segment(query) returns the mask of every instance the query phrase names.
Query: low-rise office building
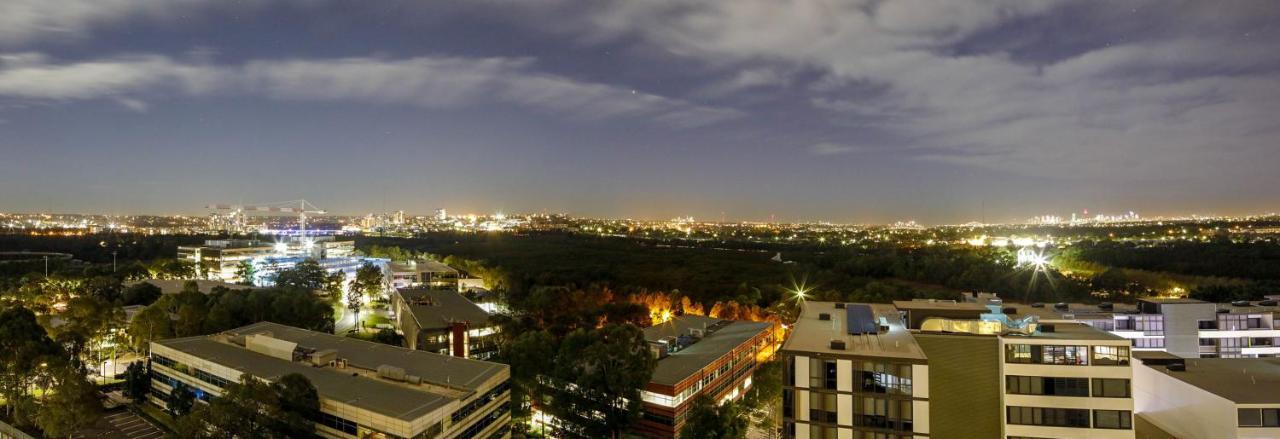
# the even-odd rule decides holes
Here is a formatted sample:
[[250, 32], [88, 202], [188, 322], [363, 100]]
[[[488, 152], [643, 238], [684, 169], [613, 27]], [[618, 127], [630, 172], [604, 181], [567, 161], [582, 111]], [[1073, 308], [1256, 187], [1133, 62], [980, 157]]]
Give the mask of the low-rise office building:
[[1144, 357], [1134, 369], [1135, 407], [1143, 421], [1161, 430], [1162, 435], [1150, 437], [1203, 438], [1280, 438], [1280, 359], [1272, 358], [1247, 359], [1237, 358], [1213, 358], [1191, 359], [1173, 357]]
[[392, 287], [397, 288], [424, 287], [435, 289], [460, 290], [460, 272], [448, 265], [434, 260], [411, 261], [399, 263], [394, 262], [389, 265], [392, 277]]
[[647, 437], [675, 438], [685, 422], [685, 417], [695, 398], [704, 394], [717, 403], [740, 398], [751, 385], [751, 377], [758, 364], [759, 356], [772, 341], [772, 324], [763, 322], [733, 321], [701, 316], [684, 315], [644, 329], [644, 336], [657, 360], [651, 380], [640, 393], [645, 412], [632, 430]]
[[273, 242], [241, 239], [207, 240], [203, 245], [177, 247], [178, 258], [195, 263], [198, 276], [235, 283], [241, 283], [241, 264], [247, 262], [254, 266], [254, 279], [247, 280], [254, 285], [269, 286], [279, 271], [293, 267], [297, 263], [307, 259], [317, 260], [329, 273], [338, 272], [352, 273], [367, 261], [385, 267], [387, 260], [359, 257], [355, 255], [354, 241], [337, 240], [332, 236], [284, 236]]
[[397, 328], [404, 334], [407, 348], [474, 359], [487, 359], [496, 353], [497, 346], [495, 334], [498, 328], [490, 322], [489, 314], [455, 290], [447, 290], [424, 288], [398, 288], [392, 298], [392, 308]]
[[206, 402], [219, 397], [225, 387], [247, 375], [269, 382], [291, 373], [307, 377], [320, 395], [320, 413], [316, 422], [317, 435], [326, 438], [509, 438], [510, 411], [509, 366], [417, 351], [265, 322], [210, 335], [151, 342], [152, 392], [148, 400], [163, 407], [169, 393], [178, 385], [192, 390], [198, 400]]

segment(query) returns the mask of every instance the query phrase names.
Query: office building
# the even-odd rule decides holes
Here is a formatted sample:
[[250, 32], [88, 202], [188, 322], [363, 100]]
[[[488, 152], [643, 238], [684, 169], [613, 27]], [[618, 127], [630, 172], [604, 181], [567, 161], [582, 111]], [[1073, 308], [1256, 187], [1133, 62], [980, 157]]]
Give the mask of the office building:
[[1280, 438], [1280, 358], [1207, 358], [1195, 359], [1179, 358], [1171, 355], [1150, 357], [1143, 355], [1134, 370], [1135, 407], [1143, 421], [1158, 429], [1159, 434], [1152, 434], [1147, 437], [1206, 438]]
[[317, 435], [326, 438], [509, 438], [509, 366], [422, 352], [265, 322], [210, 335], [151, 342], [152, 384], [151, 402], [162, 406], [175, 385], [190, 388], [202, 403], [219, 397], [225, 387], [247, 375], [270, 382], [290, 373], [307, 377], [320, 395], [320, 413], [316, 422]]
[[455, 289], [447, 290], [424, 288], [400, 288], [392, 296], [392, 306], [396, 327], [404, 334], [407, 348], [473, 359], [487, 359], [497, 352], [497, 344], [495, 338], [497, 327], [490, 322], [488, 313], [464, 297]]
[[390, 268], [392, 279], [392, 286], [395, 288], [426, 287], [434, 289], [443, 289], [460, 290], [459, 284], [460, 272], [446, 264], [433, 260], [426, 260], [418, 261], [414, 260], [403, 263], [391, 263]]
[[275, 275], [308, 259], [316, 260], [327, 273], [343, 273], [350, 277], [364, 264], [371, 263], [379, 267], [389, 274], [387, 259], [361, 257], [355, 255], [354, 241], [340, 241], [331, 236], [283, 236], [272, 242], [239, 239], [221, 240], [208, 240], [201, 246], [178, 246], [178, 258], [196, 263], [197, 276], [234, 283], [241, 283], [241, 265], [246, 262], [252, 264], [254, 276], [249, 282], [256, 286], [272, 286]]
[[717, 403], [740, 398], [751, 385], [751, 377], [768, 345], [772, 343], [771, 323], [724, 320], [700, 316], [686, 315], [674, 317], [669, 321], [644, 329], [644, 336], [657, 360], [651, 380], [641, 392], [645, 412], [633, 429], [635, 433], [648, 437], [674, 438], [684, 424], [686, 415], [697, 396], [706, 395]]

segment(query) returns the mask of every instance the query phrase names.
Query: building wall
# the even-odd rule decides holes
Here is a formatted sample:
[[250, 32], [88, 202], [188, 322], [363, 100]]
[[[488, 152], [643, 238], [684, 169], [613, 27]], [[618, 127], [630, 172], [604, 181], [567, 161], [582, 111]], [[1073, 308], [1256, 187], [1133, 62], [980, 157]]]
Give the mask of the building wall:
[[1196, 304], [1161, 304], [1161, 312], [1165, 317], [1165, 350], [1172, 354], [1187, 358], [1198, 358], [1200, 354], [1199, 341], [1200, 335], [1199, 320], [1211, 320], [1216, 318], [1217, 305], [1212, 303], [1200, 303]]
[[1237, 437], [1237, 415], [1232, 402], [1153, 369], [1160, 366], [1137, 365], [1133, 370], [1135, 411], [1142, 414], [1145, 419], [1166, 432], [1180, 438], [1226, 438]]
[[[1004, 435], [1011, 436], [1049, 438], [1133, 439], [1136, 435], [1133, 428], [1134, 398], [1095, 397], [1093, 393], [1093, 378], [1105, 378], [1129, 380], [1130, 396], [1135, 392], [1137, 386], [1133, 381], [1133, 361], [1131, 357], [1128, 365], [1095, 365], [1092, 354], [1094, 346], [1130, 347], [1125, 341], [1072, 340], [1040, 338], [1001, 337], [1000, 349], [1001, 377], [998, 384], [1003, 398], [1003, 406], [999, 413], [1004, 419]], [[1088, 346], [1089, 358], [1087, 365], [1066, 365], [1010, 363], [1005, 360], [1006, 346], [1012, 344], [1074, 346]], [[1006, 382], [1008, 376], [1062, 378], [1083, 378], [1088, 380], [1090, 391], [1087, 396], [1025, 395], [1008, 393]], [[1088, 410], [1089, 423], [1092, 427], [1066, 427], [1010, 424], [1007, 411], [1009, 407], [1022, 407]], [[1130, 427], [1126, 429], [1115, 429], [1101, 428], [1094, 424], [1095, 410], [1128, 411], [1130, 418]]]
[[[887, 439], [930, 437], [931, 417], [928, 385], [934, 380], [929, 375], [930, 367], [920, 362], [904, 359], [812, 354], [783, 351], [781, 356], [790, 379], [784, 380], [783, 438], [825, 437], [812, 435], [835, 434], [837, 438], [854, 438], [857, 433], [874, 432]], [[908, 369], [911, 375], [909, 393], [863, 391], [858, 371], [867, 368], [869, 362], [872, 368], [882, 364], [896, 377], [901, 378]], [[825, 371], [827, 361], [834, 361], [836, 374], [834, 388], [811, 385], [812, 369], [816, 365]], [[873, 426], [874, 418], [884, 418], [890, 422], [902, 422], [908, 419], [911, 425], [905, 429], [905, 424], [889, 427]], [[915, 380], [916, 373], [926, 377], [922, 382]], [[812, 401], [820, 401], [825, 407], [816, 407]], [[816, 419], [811, 409], [821, 416]], [[905, 417], [905, 411], [910, 411], [910, 418]], [[878, 407], [883, 407], [883, 411], [871, 407]]]
[[912, 334], [929, 359], [928, 371], [925, 386], [929, 402], [928, 431], [935, 438], [1000, 438], [1003, 421], [1003, 408], [1001, 404], [1001, 387], [1000, 363], [1003, 358], [997, 337], [991, 336]]

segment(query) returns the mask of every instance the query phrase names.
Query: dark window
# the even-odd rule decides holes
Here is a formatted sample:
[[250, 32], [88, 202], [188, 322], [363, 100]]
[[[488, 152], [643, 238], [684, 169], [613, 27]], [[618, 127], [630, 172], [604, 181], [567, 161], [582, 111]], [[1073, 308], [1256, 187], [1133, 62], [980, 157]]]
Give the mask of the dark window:
[[1065, 396], [1079, 396], [1084, 397], [1089, 396], [1089, 382], [1087, 378], [1065, 378], [1018, 376], [1006, 376], [1006, 393], [1011, 394]]
[[1088, 409], [1073, 409], [1026, 407], [1012, 407], [1007, 407], [1007, 419], [1009, 424], [1018, 425], [1055, 426], [1061, 427], [1090, 428], [1090, 415]]
[[1103, 410], [1094, 410], [1094, 428], [1105, 429], [1132, 429], [1131, 411]]
[[1130, 386], [1130, 380], [1126, 379], [1109, 379], [1095, 378], [1093, 381], [1093, 397], [1123, 398], [1127, 398], [1131, 397]]
[[1238, 409], [1238, 427], [1280, 427], [1280, 408], [1270, 408], [1264, 409], [1251, 408], [1247, 409]]

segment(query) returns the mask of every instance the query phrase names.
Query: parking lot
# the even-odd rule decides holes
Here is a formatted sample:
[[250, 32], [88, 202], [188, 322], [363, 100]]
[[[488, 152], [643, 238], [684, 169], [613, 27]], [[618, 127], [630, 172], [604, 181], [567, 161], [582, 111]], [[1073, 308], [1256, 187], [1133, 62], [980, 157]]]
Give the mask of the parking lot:
[[78, 439], [98, 438], [109, 439], [159, 439], [164, 437], [163, 431], [143, 418], [127, 410], [122, 409], [107, 413], [103, 418], [91, 428], [75, 433], [71, 438]]

